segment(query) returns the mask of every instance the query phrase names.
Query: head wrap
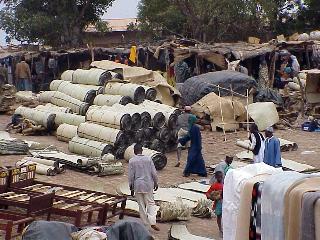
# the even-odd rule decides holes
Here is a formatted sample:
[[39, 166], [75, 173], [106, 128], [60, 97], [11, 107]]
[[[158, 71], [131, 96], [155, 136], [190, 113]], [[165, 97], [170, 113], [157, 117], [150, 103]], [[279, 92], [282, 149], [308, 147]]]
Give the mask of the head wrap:
[[189, 131], [193, 125], [194, 125], [197, 120], [196, 116], [194, 115], [190, 115], [189, 120], [188, 118], [189, 127]]
[[284, 72], [288, 74], [292, 73], [292, 68], [290, 67], [285, 67], [284, 70]]
[[269, 127], [265, 130], [268, 132], [273, 133], [274, 131], [273, 127]]
[[191, 111], [191, 106], [185, 106], [184, 110], [187, 111]]

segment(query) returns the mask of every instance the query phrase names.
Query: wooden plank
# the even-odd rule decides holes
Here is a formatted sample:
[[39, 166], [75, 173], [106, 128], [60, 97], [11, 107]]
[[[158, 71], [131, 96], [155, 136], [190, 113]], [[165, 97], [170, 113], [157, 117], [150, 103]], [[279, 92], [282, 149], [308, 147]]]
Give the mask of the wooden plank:
[[73, 204], [68, 204], [62, 207], [59, 208], [65, 210], [79, 205], [81, 204], [79, 203], [71, 203]]

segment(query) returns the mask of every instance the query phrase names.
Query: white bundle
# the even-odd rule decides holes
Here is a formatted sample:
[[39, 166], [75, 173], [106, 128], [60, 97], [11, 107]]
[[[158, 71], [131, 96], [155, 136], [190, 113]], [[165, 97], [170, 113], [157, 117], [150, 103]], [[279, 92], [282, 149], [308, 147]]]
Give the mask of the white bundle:
[[307, 41], [311, 38], [310, 37], [307, 33], [302, 33], [304, 34], [300, 34], [298, 38], [298, 41]]
[[320, 31], [318, 30], [311, 32], [310, 35], [310, 40], [320, 41]]

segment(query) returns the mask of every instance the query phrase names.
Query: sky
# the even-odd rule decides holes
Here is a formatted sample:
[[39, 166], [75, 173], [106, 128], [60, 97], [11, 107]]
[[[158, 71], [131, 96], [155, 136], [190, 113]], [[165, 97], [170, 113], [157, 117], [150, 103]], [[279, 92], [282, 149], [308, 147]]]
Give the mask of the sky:
[[[137, 16], [137, 8], [139, 0], [115, 0], [111, 8], [109, 8], [102, 18], [105, 19], [125, 18], [133, 18]], [[0, 45], [5, 45], [5, 36], [6, 36], [4, 31], [0, 30]], [[0, 10], [3, 6], [3, 4], [0, 4]]]

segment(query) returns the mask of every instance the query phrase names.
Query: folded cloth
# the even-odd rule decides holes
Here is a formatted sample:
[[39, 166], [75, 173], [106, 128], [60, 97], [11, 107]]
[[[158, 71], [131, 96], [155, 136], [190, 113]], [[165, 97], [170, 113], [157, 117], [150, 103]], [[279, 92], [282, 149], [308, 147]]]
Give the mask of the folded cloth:
[[297, 182], [303, 179], [311, 177], [312, 176], [308, 174], [303, 174], [291, 171], [288, 171], [280, 173], [271, 176], [265, 180], [264, 185], [262, 190], [261, 207], [261, 240], [284, 240], [284, 224], [283, 220], [284, 212], [284, 198], [287, 190]]
[[252, 195], [253, 187], [255, 183], [263, 181], [268, 177], [271, 175], [267, 174], [264, 174], [262, 175], [258, 175], [249, 179], [245, 181], [244, 185], [241, 191], [240, 202], [239, 213], [237, 217], [236, 234], [236, 240], [242, 240], [249, 239], [250, 219], [251, 208], [252, 200]]
[[249, 240], [260, 240], [261, 238], [261, 195], [263, 187], [263, 182], [258, 182], [254, 185], [252, 195], [252, 203], [251, 210], [250, 223], [249, 236]]
[[300, 227], [300, 240], [312, 240], [316, 239], [315, 236], [315, 205], [318, 199], [320, 199], [320, 192], [308, 192], [303, 195], [302, 204], [302, 217]]
[[320, 200], [317, 200], [316, 204], [315, 205], [315, 238], [316, 240], [320, 240]]
[[320, 191], [320, 177], [312, 177], [303, 180], [293, 188], [287, 191], [285, 197], [284, 219], [285, 233], [285, 240], [298, 240], [300, 235], [301, 208], [302, 202], [302, 198], [305, 193], [313, 191]]
[[229, 240], [234, 240], [236, 235], [237, 217], [239, 211], [240, 201], [240, 196], [241, 190], [245, 181], [246, 180], [260, 174], [274, 174], [282, 172], [282, 168], [275, 168], [270, 166], [263, 163], [258, 163], [256, 164], [251, 164], [241, 168], [235, 169], [230, 169], [227, 173], [224, 181], [223, 200], [223, 218], [222, 216], [223, 224], [223, 238]]

